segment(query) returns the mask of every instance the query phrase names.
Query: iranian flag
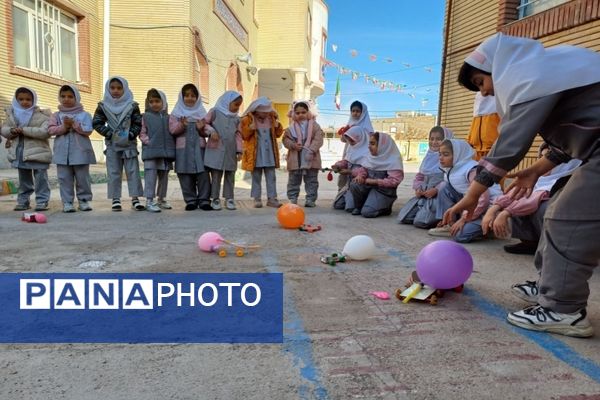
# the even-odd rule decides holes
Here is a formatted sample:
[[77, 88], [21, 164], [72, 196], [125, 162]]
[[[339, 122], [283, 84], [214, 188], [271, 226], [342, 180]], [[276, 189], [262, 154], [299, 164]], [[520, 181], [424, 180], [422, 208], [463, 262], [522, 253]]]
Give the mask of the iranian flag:
[[338, 111], [339, 109], [340, 111], [341, 103], [341, 92], [339, 76], [338, 75], [337, 79], [335, 95], [335, 105]]

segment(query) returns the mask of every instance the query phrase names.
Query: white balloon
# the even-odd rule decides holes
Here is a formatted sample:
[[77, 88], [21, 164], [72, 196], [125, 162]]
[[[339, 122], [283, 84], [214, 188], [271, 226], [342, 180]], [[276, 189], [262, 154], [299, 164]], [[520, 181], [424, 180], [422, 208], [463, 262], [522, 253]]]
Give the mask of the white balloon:
[[353, 260], [365, 260], [375, 255], [376, 249], [373, 239], [368, 236], [364, 235], [358, 235], [349, 239], [346, 243], [342, 252], [346, 256]]

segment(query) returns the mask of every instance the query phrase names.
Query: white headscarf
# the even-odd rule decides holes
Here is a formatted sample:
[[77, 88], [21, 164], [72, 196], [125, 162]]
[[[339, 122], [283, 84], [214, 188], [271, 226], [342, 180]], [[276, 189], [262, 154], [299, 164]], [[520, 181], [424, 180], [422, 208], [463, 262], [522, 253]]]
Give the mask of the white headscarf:
[[515, 105], [567, 90], [600, 82], [600, 54], [588, 49], [567, 45], [563, 45], [546, 48], [538, 41], [526, 38], [509, 36], [497, 33], [484, 41], [465, 61], [476, 68], [491, 74], [499, 113], [503, 115], [507, 110], [509, 106]]
[[[113, 76], [106, 81], [105, 86], [105, 90], [103, 100], [102, 102], [105, 108], [110, 112], [116, 115], [120, 114], [134, 101], [133, 94], [129, 88], [128, 82], [125, 78], [118, 76]], [[110, 91], [110, 82], [114, 80], [118, 80], [123, 87], [123, 94], [120, 98], [116, 99], [111, 96]]]
[[556, 167], [552, 169], [548, 175], [542, 176], [539, 178], [534, 187], [533, 191], [539, 191], [543, 190], [550, 191], [558, 179], [571, 174], [581, 165], [582, 161], [578, 159], [571, 159], [569, 162], [557, 165]]
[[372, 125], [369, 114], [367, 105], [363, 102], [359, 102], [362, 106], [362, 111], [360, 117], [357, 119], [355, 119], [350, 116], [347, 125], [351, 127], [350, 129], [354, 128], [358, 128], [362, 129], [363, 133], [367, 135], [375, 131]]
[[[166, 96], [164, 92], [160, 90], [156, 89], [153, 89], [157, 91], [162, 101], [162, 107], [161, 111], [167, 112], [168, 108], [168, 104]], [[147, 112], [151, 111], [151, 110], [148, 98], [146, 98], [145, 103], [145, 112]]]
[[475, 117], [492, 114], [496, 113], [496, 101], [495, 96], [483, 96], [480, 92], [476, 92], [475, 97], [474, 103], [473, 116]]
[[236, 116], [239, 114], [236, 112], [231, 112], [229, 109], [229, 105], [238, 98], [242, 95], [236, 91], [231, 90], [226, 92], [220, 96], [215, 105], [214, 108], [222, 113], [227, 116]]
[[182, 91], [180, 91], [178, 96], [178, 100], [171, 114], [173, 116], [177, 118], [192, 118], [198, 121], [205, 117], [207, 113], [202, 103], [202, 97], [198, 90], [199, 95], [197, 99], [195, 104], [191, 107], [189, 107], [185, 104]]
[[449, 139], [452, 144], [453, 158], [453, 166], [450, 168], [443, 168], [447, 170], [446, 179], [459, 193], [466, 193], [469, 186], [468, 175], [471, 169], [477, 166], [477, 162], [473, 160], [474, 150], [465, 140]]
[[[428, 148], [427, 152], [420, 165], [419, 170], [420, 174], [429, 175], [442, 172], [440, 168], [439, 159], [439, 151], [434, 151]], [[442, 127], [444, 134], [443, 140], [450, 139], [454, 137], [453, 131], [446, 127]]]
[[241, 116], [243, 117], [249, 114], [257, 111], [262, 112], [267, 112], [267, 113], [275, 111], [273, 107], [272, 102], [268, 97], [262, 96], [252, 101], [248, 107]]
[[378, 154], [374, 156], [370, 153], [362, 166], [371, 170], [380, 171], [403, 170], [403, 161], [399, 150], [393, 139], [386, 133], [379, 132], [378, 149]]
[[344, 135], [349, 137], [355, 142], [354, 146], [347, 142], [347, 148], [345, 154], [343, 158], [352, 164], [363, 165], [369, 155], [368, 142], [368, 134], [364, 132], [359, 126], [353, 127], [344, 133]]
[[37, 93], [32, 89], [28, 87], [18, 87], [17, 91], [21, 89], [25, 89], [31, 93], [33, 98], [32, 106], [26, 109], [22, 107], [19, 103], [16, 98], [16, 90], [12, 101], [13, 114], [18, 125], [18, 127], [23, 127], [28, 125], [31, 119], [37, 105]]

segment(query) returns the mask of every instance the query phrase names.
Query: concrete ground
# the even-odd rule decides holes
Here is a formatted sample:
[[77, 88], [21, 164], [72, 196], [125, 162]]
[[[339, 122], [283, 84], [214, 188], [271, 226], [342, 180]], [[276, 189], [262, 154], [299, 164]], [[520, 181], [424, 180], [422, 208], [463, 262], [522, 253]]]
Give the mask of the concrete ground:
[[[328, 182], [322, 173], [318, 207], [306, 210], [308, 223], [323, 225], [323, 230], [312, 234], [279, 228], [273, 208], [252, 209], [248, 181], [237, 181], [238, 211], [184, 212], [177, 180], [170, 181], [169, 197], [175, 208], [158, 214], [130, 210], [127, 206], [122, 213], [111, 212], [104, 184], [94, 185], [94, 212], [62, 214], [57, 190], [53, 190], [47, 225], [22, 223], [19, 213], [12, 211], [14, 196], [0, 196], [0, 272], [284, 272], [285, 287], [285, 339], [283, 345], [136, 345], [126, 344], [0, 345], [0, 399], [457, 399], [600, 399], [600, 275], [592, 277], [589, 316], [599, 336], [587, 340], [533, 333], [512, 327], [504, 321], [506, 313], [525, 306], [508, 292], [512, 283], [535, 278], [532, 257], [504, 254], [501, 241], [492, 240], [466, 245], [475, 259], [475, 271], [462, 294], [450, 293], [436, 306], [374, 299], [368, 292], [385, 290], [392, 293], [405, 282], [420, 248], [434, 240], [422, 230], [397, 224], [394, 216], [411, 194], [410, 185], [415, 173], [408, 173], [400, 189], [393, 216], [369, 220], [330, 209], [336, 190], [334, 182]], [[202, 232], [216, 229], [226, 238], [261, 244], [263, 248], [242, 258], [219, 258], [214, 254], [199, 253], [194, 242]], [[365, 233], [375, 240], [380, 251], [373, 260], [328, 266], [319, 262], [319, 255], [341, 250], [348, 237]], [[284, 199], [286, 175], [278, 175], [279, 198]], [[415, 165], [407, 165], [407, 171], [415, 172]]]

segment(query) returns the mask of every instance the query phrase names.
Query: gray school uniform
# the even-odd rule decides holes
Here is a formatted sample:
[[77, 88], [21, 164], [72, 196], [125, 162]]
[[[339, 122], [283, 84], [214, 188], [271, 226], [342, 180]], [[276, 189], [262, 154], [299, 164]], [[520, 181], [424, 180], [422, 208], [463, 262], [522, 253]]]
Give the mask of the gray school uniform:
[[214, 119], [210, 124], [217, 132], [219, 136], [218, 146], [214, 147], [207, 147], [205, 154], [205, 164], [211, 171], [211, 195], [214, 200], [220, 198], [221, 181], [224, 176], [223, 189], [223, 196], [227, 199], [233, 199], [235, 179], [235, 172], [237, 169], [237, 140], [236, 135], [241, 119], [237, 116], [227, 116], [214, 108]]
[[[352, 177], [351, 175], [341, 175], [341, 173], [338, 177], [338, 193], [337, 193], [333, 203], [333, 208], [339, 210], [344, 210], [351, 211], [355, 208], [354, 205], [354, 200], [349, 188]], [[353, 164], [349, 163], [349, 169], [352, 170], [355, 168], [359, 168], [362, 167], [358, 164]]]
[[[393, 204], [397, 198], [397, 188], [381, 187], [355, 183], [351, 181], [349, 189], [353, 197], [355, 208], [361, 209], [361, 216], [368, 218], [374, 218], [380, 215], [389, 215]], [[387, 176], [387, 171], [378, 171], [367, 169], [368, 174], [367, 178], [374, 179], [385, 179]]]
[[[403, 206], [398, 215], [397, 222], [403, 224], [412, 224], [417, 227], [426, 229], [434, 226], [439, 221], [436, 216], [436, 197], [430, 199], [422, 197], [413, 197]], [[422, 187], [423, 190], [428, 190], [437, 186], [443, 181], [444, 177], [443, 172], [434, 174], [424, 175], [424, 181]]]
[[512, 230], [511, 237], [524, 241], [535, 242], [539, 242], [543, 227], [543, 221], [546, 210], [548, 206], [549, 201], [542, 201], [537, 209], [533, 214], [524, 216], [511, 217]]
[[[72, 130], [70, 130], [67, 134], [56, 136], [54, 140], [53, 153], [53, 161], [57, 166], [57, 176], [59, 183], [60, 196], [63, 203], [73, 203], [76, 194], [78, 201], [91, 201], [93, 197], [89, 169], [89, 164], [96, 164], [96, 159], [90, 138], [83, 136]], [[80, 112], [74, 115], [70, 115], [74, 120], [80, 124], [85, 131], [92, 131], [92, 123], [91, 116], [86, 112]], [[62, 124], [61, 113], [57, 113], [56, 118], [58, 124]]]
[[168, 189], [168, 177], [169, 171], [173, 168], [172, 162], [175, 158], [175, 140], [169, 131], [168, 122], [168, 114], [165, 112], [155, 113], [151, 111], [147, 111], [143, 116], [145, 126], [149, 142], [142, 145], [142, 159], [144, 163], [144, 194], [147, 199], [152, 199], [156, 195], [161, 199], [165, 199]]
[[268, 199], [273, 199], [277, 198], [276, 185], [275, 164], [275, 159], [272, 139], [271, 134], [271, 128], [258, 128], [257, 131], [258, 135], [257, 142], [255, 167], [252, 173], [251, 197], [255, 199], [260, 199], [262, 194], [261, 180], [264, 172]]
[[205, 205], [210, 203], [210, 179], [204, 163], [205, 157], [205, 139], [199, 136], [198, 132], [194, 123], [189, 123], [184, 133], [185, 137], [185, 147], [175, 149], [175, 172], [177, 173], [184, 199], [187, 204]]
[[35, 161], [24, 161], [23, 156], [24, 144], [24, 140], [19, 140], [16, 151], [16, 158], [11, 164], [12, 168], [18, 168], [19, 184], [17, 199], [17, 204], [29, 204], [30, 197], [35, 191], [36, 204], [48, 203], [50, 199], [50, 189], [47, 172], [49, 168], [49, 164]]
[[[589, 294], [588, 281], [600, 259], [600, 248], [597, 237], [600, 230], [600, 204], [597, 198], [600, 191], [600, 83], [568, 90], [509, 107], [502, 119], [501, 133], [495, 145], [485, 159], [494, 166], [508, 171], [517, 166], [530, 147], [537, 132], [552, 146], [546, 157], [556, 165], [576, 157], [584, 162], [572, 175], [565, 187], [550, 199], [544, 218], [542, 234], [535, 258], [535, 264], [540, 273], [538, 304], [560, 313], [574, 313], [586, 307]], [[487, 186], [501, 178], [480, 167], [477, 181]]]
[[[445, 212], [452, 207], [462, 199], [465, 196], [452, 187], [449, 182], [445, 182], [444, 186], [440, 190], [436, 198], [436, 219], [441, 220]], [[467, 222], [459, 233], [452, 238], [457, 242], [462, 243], [468, 243], [477, 240], [483, 239], [483, 232], [481, 224], [483, 218], [483, 214], [476, 219]]]

